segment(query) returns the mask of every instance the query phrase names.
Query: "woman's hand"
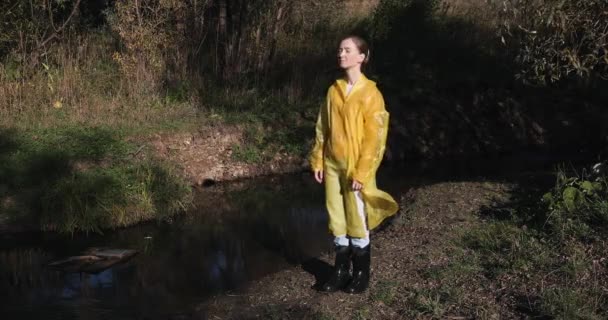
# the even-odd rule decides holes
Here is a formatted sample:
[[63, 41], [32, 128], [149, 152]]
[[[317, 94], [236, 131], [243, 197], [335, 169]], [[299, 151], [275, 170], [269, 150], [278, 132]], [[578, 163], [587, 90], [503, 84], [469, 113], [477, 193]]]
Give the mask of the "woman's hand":
[[352, 185], [352, 189], [355, 191], [360, 191], [363, 187], [362, 183], [358, 182], [360, 181], [354, 180], [353, 179]]
[[323, 170], [315, 170], [314, 173], [315, 180], [320, 184], [323, 182], [324, 173]]

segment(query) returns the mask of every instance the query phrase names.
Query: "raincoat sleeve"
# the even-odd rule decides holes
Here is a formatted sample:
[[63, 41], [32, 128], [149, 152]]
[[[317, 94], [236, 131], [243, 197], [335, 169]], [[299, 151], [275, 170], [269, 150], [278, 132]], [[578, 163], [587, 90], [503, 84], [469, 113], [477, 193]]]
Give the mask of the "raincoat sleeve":
[[310, 166], [312, 171], [318, 171], [323, 170], [324, 147], [327, 134], [328, 130], [327, 111], [328, 113], [329, 94], [325, 105], [320, 108], [317, 120], [315, 130], [316, 135], [315, 140], [314, 146], [309, 156], [309, 160]]
[[379, 166], [384, 154], [388, 124], [389, 114], [386, 112], [383, 98], [378, 90], [370, 99], [369, 103], [366, 107], [363, 114], [364, 123], [363, 126], [363, 136], [360, 153], [353, 175], [353, 179], [358, 181], [364, 185], [374, 177], [376, 171]]

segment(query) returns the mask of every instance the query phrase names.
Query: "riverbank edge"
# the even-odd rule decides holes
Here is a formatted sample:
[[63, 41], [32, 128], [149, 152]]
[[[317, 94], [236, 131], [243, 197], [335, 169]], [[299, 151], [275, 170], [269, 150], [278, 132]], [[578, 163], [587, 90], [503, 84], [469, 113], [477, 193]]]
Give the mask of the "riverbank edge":
[[[246, 128], [236, 125], [228, 125], [223, 127], [213, 126], [205, 126], [195, 130], [189, 130], [174, 132], [158, 132], [140, 136], [130, 136], [122, 137], [120, 143], [128, 143], [136, 149], [124, 161], [127, 166], [134, 166], [144, 163], [161, 163], [169, 167], [167, 174], [171, 175], [170, 179], [182, 183], [193, 191], [200, 190], [211, 187], [219, 183], [229, 183], [235, 181], [270, 175], [295, 173], [306, 171], [308, 166], [304, 157], [283, 152], [256, 162], [247, 162], [236, 158], [233, 152], [240, 147], [247, 144], [244, 135]], [[7, 238], [15, 238], [21, 235], [39, 232], [60, 233], [66, 232], [58, 230], [45, 230], [42, 225], [22, 221], [12, 221], [10, 214], [2, 214], [0, 218], [0, 236]], [[96, 232], [103, 232], [130, 227], [160, 219], [153, 214], [139, 212], [134, 220], [107, 228], [102, 228]], [[103, 172], [111, 170], [108, 166], [108, 161], [74, 161], [75, 170], [99, 170]], [[177, 215], [185, 214], [193, 208], [189, 202]], [[81, 230], [77, 230], [71, 233], [88, 232]], [[133, 204], [127, 203], [125, 209]]]

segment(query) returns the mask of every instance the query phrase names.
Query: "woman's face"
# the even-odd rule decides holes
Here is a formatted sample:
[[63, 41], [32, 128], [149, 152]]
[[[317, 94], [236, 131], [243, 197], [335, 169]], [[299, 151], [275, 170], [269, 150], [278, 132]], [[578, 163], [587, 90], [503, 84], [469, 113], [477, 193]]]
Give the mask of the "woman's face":
[[360, 67], [365, 58], [364, 54], [359, 52], [358, 48], [352, 39], [349, 38], [342, 40], [338, 49], [338, 58], [339, 66], [343, 69], [347, 70], [356, 67]]

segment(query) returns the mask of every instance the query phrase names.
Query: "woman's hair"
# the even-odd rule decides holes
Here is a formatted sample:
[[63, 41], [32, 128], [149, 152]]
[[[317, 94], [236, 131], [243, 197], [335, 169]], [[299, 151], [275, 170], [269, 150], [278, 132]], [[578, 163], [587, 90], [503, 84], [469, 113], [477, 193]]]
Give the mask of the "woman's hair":
[[359, 36], [355, 35], [349, 35], [345, 37], [341, 40], [351, 39], [354, 42], [360, 53], [365, 54], [365, 57], [362, 63], [362, 66], [365, 66], [368, 62], [370, 58], [370, 52], [368, 44], [366, 40]]

